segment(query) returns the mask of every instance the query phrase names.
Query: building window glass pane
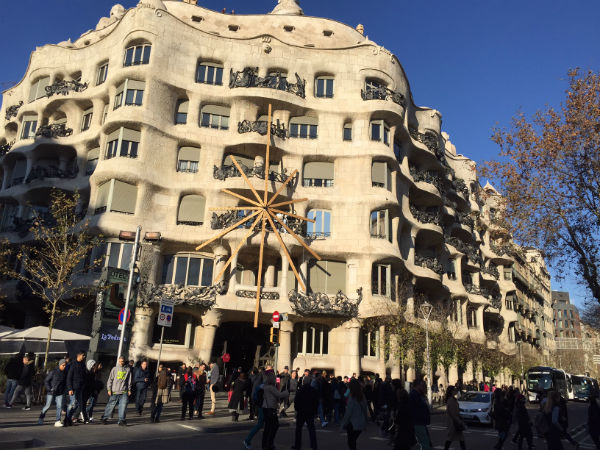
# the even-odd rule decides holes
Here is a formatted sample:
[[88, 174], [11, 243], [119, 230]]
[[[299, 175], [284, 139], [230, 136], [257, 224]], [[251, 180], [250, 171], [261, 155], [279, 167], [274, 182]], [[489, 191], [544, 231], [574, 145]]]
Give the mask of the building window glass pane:
[[34, 138], [37, 127], [37, 120], [28, 120], [23, 122], [23, 126], [22, 139], [25, 139]]
[[150, 45], [137, 45], [139, 46], [130, 47], [126, 49], [125, 53], [124, 66], [138, 65], [143, 64], [147, 64], [149, 63], [151, 47]]
[[214, 263], [213, 260], [209, 259], [204, 259], [203, 261], [202, 276], [202, 286], [211, 286], [212, 284], [213, 272], [213, 267]]
[[89, 129], [91, 124], [92, 116], [92, 112], [88, 113], [83, 116], [82, 123], [81, 131], [85, 131]]
[[213, 65], [204, 63], [198, 65], [196, 75], [196, 82], [214, 85], [222, 85], [223, 73], [223, 68], [217, 65]]
[[352, 139], [352, 125], [350, 124], [345, 124], [343, 130], [343, 140], [346, 141], [351, 141]]
[[120, 244], [115, 243], [111, 243], [110, 246], [108, 265], [110, 267], [117, 268], [119, 267], [120, 245]]
[[96, 84], [99, 85], [105, 82], [108, 72], [108, 63], [106, 63], [99, 67], [97, 77]]
[[188, 273], [187, 285], [197, 286], [200, 278], [201, 258], [190, 258], [189, 268]]
[[173, 272], [174, 268], [174, 264], [175, 258], [170, 255], [164, 257], [163, 261], [162, 284], [170, 284], [172, 281]]
[[187, 271], [188, 257], [177, 257], [175, 277], [174, 284], [180, 285], [184, 285], [186, 280]]

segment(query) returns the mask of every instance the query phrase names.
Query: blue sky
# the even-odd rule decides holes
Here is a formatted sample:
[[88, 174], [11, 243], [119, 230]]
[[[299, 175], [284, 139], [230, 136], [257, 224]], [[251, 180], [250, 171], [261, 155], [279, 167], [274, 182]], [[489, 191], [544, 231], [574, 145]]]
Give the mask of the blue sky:
[[[561, 101], [567, 85], [566, 74], [569, 68], [578, 67], [600, 71], [600, 25], [600, 2], [596, 0], [410, 0], [372, 0], [368, 2], [352, 0], [300, 0], [306, 15], [332, 18], [353, 26], [362, 23], [369, 38], [396, 54], [407, 73], [415, 101], [418, 105], [436, 108], [443, 113], [443, 126], [460, 153], [479, 161], [497, 157], [497, 147], [490, 140], [491, 129], [495, 124], [506, 125], [518, 109], [531, 113], [547, 104], [557, 106]], [[114, 0], [20, 0], [6, 4], [0, 16], [0, 52], [4, 57], [0, 70], [0, 89], [4, 90], [22, 78], [30, 53], [36, 46], [76, 38], [85, 31], [94, 28], [99, 18], [107, 15]], [[199, 0], [199, 5], [214, 10], [233, 9], [239, 14], [264, 13], [274, 8], [277, 0]], [[573, 283], [558, 283], [553, 279], [553, 288], [570, 290], [575, 298], [584, 295]], [[124, 0], [120, 2], [126, 7], [134, 6], [138, 0]]]

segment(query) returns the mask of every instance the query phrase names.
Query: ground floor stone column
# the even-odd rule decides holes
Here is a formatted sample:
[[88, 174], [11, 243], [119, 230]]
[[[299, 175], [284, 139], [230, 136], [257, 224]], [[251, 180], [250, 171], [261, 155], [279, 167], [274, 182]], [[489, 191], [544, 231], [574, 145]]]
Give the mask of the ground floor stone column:
[[459, 377], [458, 376], [458, 367], [456, 363], [454, 363], [449, 367], [448, 374], [448, 384], [451, 385], [456, 385], [458, 381]]
[[474, 378], [473, 363], [469, 361], [470, 362], [467, 362], [463, 377], [463, 381], [466, 383], [470, 383]]
[[129, 346], [129, 359], [138, 360], [145, 355], [148, 349], [154, 323], [153, 322], [154, 313], [152, 308], [147, 306], [138, 306], [135, 311], [134, 319]]
[[212, 355], [212, 350], [216, 332], [221, 322], [221, 312], [213, 309], [207, 312], [202, 318], [202, 323], [201, 344], [197, 350], [199, 359], [207, 364], [210, 362]]
[[345, 348], [347, 349], [347, 353], [340, 355], [342, 372], [345, 375], [352, 376], [352, 374], [360, 375], [360, 350], [359, 345], [360, 331], [361, 323], [356, 319], [352, 319], [344, 324], [345, 332], [344, 340], [346, 341]]
[[398, 358], [398, 349], [397, 336], [391, 333], [390, 338], [390, 363], [391, 371], [390, 376], [391, 374], [392, 379], [401, 379], [401, 373], [400, 362]]
[[281, 372], [286, 365], [292, 371], [291, 346], [291, 337], [293, 329], [293, 323], [289, 321], [280, 322], [280, 345], [278, 351], [277, 371]]

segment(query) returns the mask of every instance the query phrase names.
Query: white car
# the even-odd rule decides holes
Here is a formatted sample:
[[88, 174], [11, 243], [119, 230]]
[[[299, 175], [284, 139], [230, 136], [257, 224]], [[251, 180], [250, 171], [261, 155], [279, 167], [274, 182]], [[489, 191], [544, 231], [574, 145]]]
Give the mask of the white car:
[[471, 391], [462, 394], [458, 400], [459, 406], [459, 413], [462, 419], [466, 422], [473, 422], [490, 425], [492, 424], [492, 392], [483, 392]]

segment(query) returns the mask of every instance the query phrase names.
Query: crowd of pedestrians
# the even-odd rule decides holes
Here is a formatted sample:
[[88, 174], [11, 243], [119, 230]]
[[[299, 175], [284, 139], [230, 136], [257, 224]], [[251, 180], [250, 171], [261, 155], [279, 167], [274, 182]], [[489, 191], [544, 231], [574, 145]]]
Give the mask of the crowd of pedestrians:
[[[217, 392], [228, 392], [228, 408], [232, 421], [237, 422], [243, 413], [256, 422], [243, 442], [244, 448], [251, 449], [253, 438], [262, 429], [261, 449], [274, 450], [280, 417], [287, 417], [292, 410], [295, 414], [294, 449], [302, 449], [302, 432], [305, 425], [308, 431], [310, 448], [317, 450], [316, 425], [323, 428], [335, 426], [346, 432], [348, 449], [355, 450], [361, 434], [370, 422], [379, 429], [382, 436], [387, 436], [394, 450], [434, 449], [429, 431], [431, 408], [427, 400], [427, 384], [421, 377], [413, 381], [408, 392], [401, 381], [376, 376], [335, 376], [326, 372], [284, 368], [279, 374], [270, 366], [252, 369], [247, 373], [238, 367], [225, 377], [217, 363], [189, 365], [182, 364], [175, 372], [161, 364], [153, 374], [146, 360], [135, 363], [121, 356], [109, 374], [105, 385], [101, 378], [102, 364], [92, 360], [86, 361], [86, 354], [80, 351], [72, 361], [64, 357], [44, 378], [46, 397], [37, 422], [41, 424], [54, 403], [56, 410], [54, 426], [60, 427], [92, 422], [99, 395], [104, 389], [108, 395], [108, 401], [100, 420], [107, 425], [117, 408], [118, 424], [125, 427], [128, 403], [134, 403], [137, 414], [141, 417], [150, 396], [150, 420], [155, 423], [159, 422], [164, 405], [172, 401], [172, 390], [178, 388], [181, 405], [181, 420], [201, 419], [215, 414]], [[490, 391], [493, 399], [490, 412], [497, 435], [495, 450], [502, 450], [513, 429], [512, 442], [521, 450], [526, 442], [528, 450], [532, 448], [534, 432], [546, 441], [548, 450], [563, 450], [562, 440], [567, 440], [575, 449], [580, 447], [569, 433], [567, 402], [557, 391], [549, 391], [542, 394], [537, 412], [526, 409], [526, 397], [516, 388], [484, 384], [480, 385], [439, 386], [434, 389], [436, 402], [446, 405], [446, 434], [444, 448], [448, 450], [456, 441], [462, 450], [467, 448], [464, 431], [467, 427], [460, 414], [459, 402], [462, 391]], [[35, 372], [32, 354], [13, 357], [4, 368], [6, 376], [5, 407], [11, 408], [22, 393], [25, 397], [25, 410], [31, 410], [32, 394], [32, 379]], [[588, 431], [596, 447], [600, 450], [600, 401], [598, 392], [592, 392], [588, 412]], [[203, 414], [207, 390], [210, 400], [210, 410]]]

